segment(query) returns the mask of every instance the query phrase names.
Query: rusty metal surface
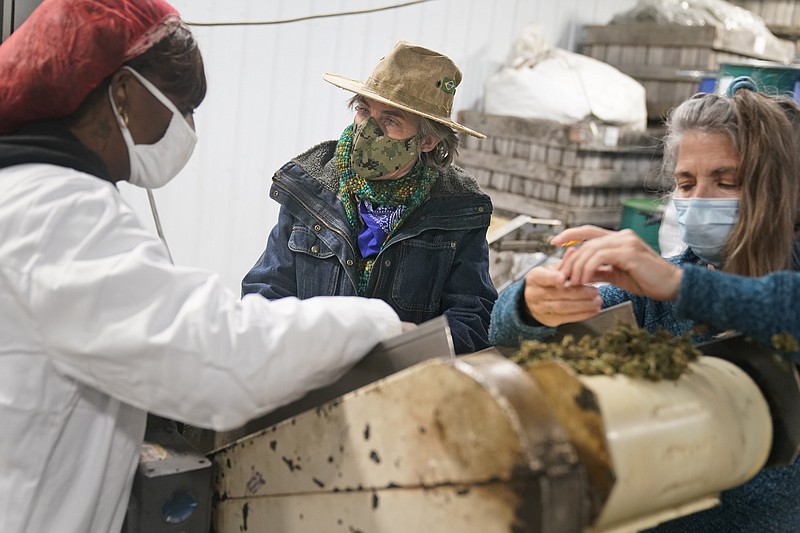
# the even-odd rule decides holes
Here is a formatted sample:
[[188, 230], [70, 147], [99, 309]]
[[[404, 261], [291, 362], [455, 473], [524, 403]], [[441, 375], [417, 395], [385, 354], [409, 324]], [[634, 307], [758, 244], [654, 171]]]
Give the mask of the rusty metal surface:
[[[213, 453], [216, 497], [212, 521], [216, 533], [244, 531], [318, 531], [403, 532], [407, 531], [549, 533], [633, 531], [716, 504], [716, 493], [741, 482], [763, 465], [769, 450], [769, 412], [754, 382], [732, 364], [706, 357], [680, 385], [614, 379], [604, 376], [580, 377], [555, 362], [527, 372], [492, 349], [455, 359], [427, 361], [380, 380], [246, 438]], [[712, 444], [724, 448], [709, 456]], [[739, 431], [747, 438], [732, 438]], [[727, 457], [737, 457], [733, 467]], [[648, 472], [660, 472], [655, 480]]]
[[579, 457], [587, 472], [588, 488], [586, 494], [590, 520], [596, 519], [608, 499], [616, 480], [605, 431], [605, 427], [597, 398], [594, 392], [583, 384], [574, 372], [563, 363], [555, 361], [544, 361], [530, 366], [527, 370], [542, 388], [549, 401], [549, 405], [568, 433]]
[[[423, 363], [350, 393], [330, 403], [241, 440], [213, 454], [216, 497], [214, 523], [218, 533], [240, 531], [247, 513], [248, 531], [334, 531], [338, 529], [314, 529], [298, 522], [317, 512], [328, 520], [334, 516], [355, 527], [356, 518], [366, 521], [364, 531], [581, 531], [585, 516], [581, 506], [586, 476], [566, 435], [544, 405], [538, 386], [521, 368], [495, 353], [482, 353], [449, 361], [439, 360]], [[294, 525], [272, 529], [269, 525], [287, 510]], [[373, 494], [386, 505], [373, 508]], [[436, 518], [440, 511], [448, 516], [447, 521]], [[476, 519], [475, 514], [485, 515], [487, 520]], [[370, 517], [380, 520], [378, 529]]]
[[521, 533], [528, 530], [518, 526], [525, 517], [517, 517], [516, 511], [524, 501], [538, 497], [539, 487], [531, 480], [511, 483], [494, 482], [483, 485], [460, 485], [425, 488], [387, 488], [336, 493], [320, 492], [309, 494], [226, 500], [217, 507], [213, 530], [217, 533], [239, 532], [322, 533], [334, 532], [351, 533], [400, 533], [423, 532], [484, 533]]
[[587, 480], [585, 467], [579, 460], [575, 447], [564, 428], [558, 421], [539, 384], [533, 380], [520, 379], [519, 373], [525, 373], [519, 366], [509, 360], [497, 358], [500, 352], [492, 348], [457, 360], [455, 364], [461, 370], [483, 385], [487, 392], [495, 395], [497, 403], [505, 406], [506, 416], [517, 426], [527, 457], [530, 471], [536, 473], [542, 489], [539, 497], [528, 501], [526, 506], [528, 531], [580, 531], [583, 525], [589, 522], [590, 507], [587, 498]]

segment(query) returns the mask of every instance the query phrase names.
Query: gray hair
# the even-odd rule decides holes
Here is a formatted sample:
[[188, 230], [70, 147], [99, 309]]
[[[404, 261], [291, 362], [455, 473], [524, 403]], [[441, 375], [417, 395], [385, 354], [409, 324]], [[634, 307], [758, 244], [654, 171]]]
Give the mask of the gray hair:
[[663, 140], [664, 147], [662, 169], [662, 175], [666, 183], [674, 183], [674, 174], [678, 150], [684, 135], [690, 131], [698, 131], [725, 135], [730, 141], [734, 149], [739, 153], [737, 129], [738, 125], [736, 109], [732, 98], [711, 94], [697, 94], [682, 103], [672, 111], [666, 123], [667, 127], [667, 132]]

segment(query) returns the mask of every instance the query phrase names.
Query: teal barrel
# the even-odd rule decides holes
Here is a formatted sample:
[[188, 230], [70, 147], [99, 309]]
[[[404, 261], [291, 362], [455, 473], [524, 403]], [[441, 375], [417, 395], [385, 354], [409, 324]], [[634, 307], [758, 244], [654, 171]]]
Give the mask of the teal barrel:
[[620, 225], [622, 229], [627, 228], [631, 229], [656, 251], [660, 253], [658, 238], [659, 229], [665, 207], [661, 198], [656, 198], [648, 197], [646, 198], [631, 198], [622, 201], [623, 207]]

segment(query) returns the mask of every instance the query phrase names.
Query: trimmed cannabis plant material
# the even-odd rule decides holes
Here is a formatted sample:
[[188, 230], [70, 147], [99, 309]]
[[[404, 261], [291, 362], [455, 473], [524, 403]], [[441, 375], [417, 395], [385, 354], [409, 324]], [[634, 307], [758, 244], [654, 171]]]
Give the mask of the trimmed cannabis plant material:
[[783, 333], [779, 334], [774, 334], [771, 338], [772, 347], [779, 351], [787, 353], [794, 353], [800, 351], [800, 344], [797, 339], [790, 333]]
[[631, 377], [648, 379], [654, 381], [664, 379], [677, 380], [687, 368], [689, 363], [697, 359], [701, 354], [693, 344], [688, 335], [673, 337], [668, 331], [662, 330], [652, 333], [630, 325], [622, 324], [598, 337], [585, 336], [576, 342], [572, 335], [567, 335], [559, 342], [524, 341], [511, 360], [523, 366], [527, 366], [537, 361], [557, 359], [561, 360], [580, 374], [589, 375], [608, 375], [621, 374]]

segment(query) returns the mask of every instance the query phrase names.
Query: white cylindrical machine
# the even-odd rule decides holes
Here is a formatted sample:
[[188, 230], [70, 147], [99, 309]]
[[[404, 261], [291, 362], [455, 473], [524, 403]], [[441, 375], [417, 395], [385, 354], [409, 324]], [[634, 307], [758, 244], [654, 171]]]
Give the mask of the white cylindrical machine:
[[[611, 491], [601, 497], [599, 513], [591, 529], [595, 531], [620, 530], [631, 531], [713, 505], [721, 491], [738, 485], [753, 477], [764, 465], [769, 455], [772, 439], [772, 423], [769, 408], [760, 390], [748, 375], [732, 363], [713, 357], [702, 357], [678, 380], [651, 381], [623, 376], [577, 376], [562, 365], [544, 363], [544, 367], [530, 369], [530, 373], [549, 390], [548, 396], [564, 406], [565, 390], [573, 388], [572, 412], [561, 410], [561, 420], [576, 441], [586, 438], [584, 428], [575, 429], [574, 420], [598, 411], [601, 419], [592, 447], [584, 447], [584, 462], [608, 465]], [[574, 392], [576, 378], [580, 382], [581, 398]], [[585, 454], [599, 454], [605, 457], [599, 462]]]

